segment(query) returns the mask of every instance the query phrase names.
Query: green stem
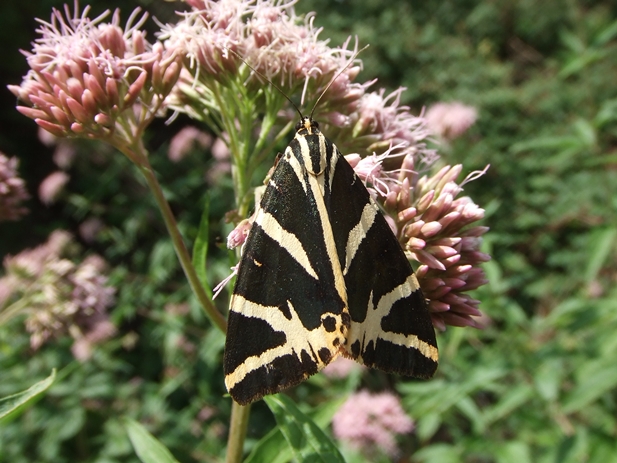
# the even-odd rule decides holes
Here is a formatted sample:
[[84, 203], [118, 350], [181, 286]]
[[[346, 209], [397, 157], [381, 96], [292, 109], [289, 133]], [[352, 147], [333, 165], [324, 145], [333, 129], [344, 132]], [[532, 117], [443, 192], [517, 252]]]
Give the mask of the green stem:
[[250, 412], [250, 405], [246, 406], [242, 406], [233, 401], [232, 402], [232, 408], [230, 428], [227, 447], [226, 463], [240, 463], [242, 460], [244, 444]]
[[[214, 103], [220, 110], [220, 117], [223, 130], [228, 134], [228, 146], [233, 160], [232, 167], [232, 176], [236, 201], [238, 208], [238, 216], [246, 217], [248, 210], [247, 193], [250, 188], [250, 177], [248, 173], [247, 165], [251, 146], [252, 110], [250, 105], [244, 104], [235, 96], [237, 92], [241, 93], [245, 89], [241, 86], [236, 88], [238, 92], [218, 86], [214, 86], [210, 89]], [[238, 104], [230, 106], [229, 102], [236, 100]], [[237, 121], [240, 125], [240, 130], [236, 126]], [[247, 118], [247, 107], [250, 112]]]
[[201, 304], [210, 319], [221, 331], [226, 332], [226, 319], [216, 308], [206, 293], [200, 282], [185, 244], [170, 206], [163, 194], [163, 191], [149, 162], [144, 148], [139, 141], [134, 147], [122, 146], [116, 146], [128, 157], [135, 162], [140, 169], [151, 191], [160, 210], [168, 232], [171, 237], [176, 253], [193, 292]]

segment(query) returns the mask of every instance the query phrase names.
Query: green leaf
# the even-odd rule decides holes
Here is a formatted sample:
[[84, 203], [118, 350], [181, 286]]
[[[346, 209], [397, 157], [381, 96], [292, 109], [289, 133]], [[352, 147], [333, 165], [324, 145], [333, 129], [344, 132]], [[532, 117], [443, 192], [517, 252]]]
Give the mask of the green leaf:
[[585, 45], [579, 37], [573, 33], [565, 30], [564, 30], [559, 33], [561, 41], [565, 46], [567, 48], [576, 53], [574, 54], [579, 54], [583, 53], [586, 47]]
[[438, 413], [426, 413], [417, 419], [416, 424], [416, 433], [418, 437], [421, 441], [427, 441], [437, 432], [439, 428], [443, 423], [442, 419], [442, 415]]
[[212, 297], [212, 291], [207, 280], [206, 265], [209, 237], [209, 222], [210, 200], [209, 194], [205, 196], [204, 207], [201, 217], [197, 236], [193, 245], [192, 262], [201, 283], [209, 297]]
[[547, 401], [554, 401], [558, 398], [561, 385], [563, 384], [564, 379], [564, 359], [551, 357], [537, 367], [534, 376], [534, 385], [540, 396]]
[[460, 449], [454, 446], [447, 444], [435, 444], [422, 449], [414, 453], [414, 461], [417, 461], [425, 463], [457, 463], [462, 461]]
[[170, 239], [164, 239], [155, 244], [150, 256], [149, 275], [154, 282], [161, 283], [167, 281], [176, 270], [178, 266], [178, 260], [172, 243]]
[[614, 360], [611, 358], [598, 358], [600, 359], [589, 361], [578, 373], [578, 382], [566, 399], [563, 402], [563, 407], [562, 411], [565, 413], [572, 413], [580, 410], [604, 394], [617, 387], [617, 369], [614, 368]]
[[579, 142], [581, 145], [581, 147], [592, 148], [597, 144], [597, 135], [596, 130], [592, 123], [591, 123], [585, 119], [579, 118], [572, 124], [573, 132], [578, 136]]
[[617, 36], [617, 21], [613, 21], [613, 22], [603, 29], [600, 32], [594, 39], [593, 42], [595, 46], [601, 46], [606, 44], [612, 40]]
[[563, 79], [564, 79], [583, 70], [593, 63], [602, 59], [607, 54], [602, 50], [586, 50], [581, 54], [576, 56], [570, 61], [563, 66], [558, 75]]
[[510, 152], [516, 154], [527, 151], [540, 150], [554, 150], [558, 149], [562, 150], [568, 148], [580, 146], [580, 141], [578, 137], [571, 135], [559, 135], [555, 136], [542, 136], [515, 143], [510, 148]]
[[[281, 463], [285, 463], [291, 460], [294, 454], [288, 445], [279, 427], [271, 431], [258, 442], [244, 463], [259, 463], [264, 462]], [[323, 429], [332, 421], [332, 417], [346, 399], [347, 397], [343, 396], [338, 399], [330, 400], [311, 413], [311, 417], [315, 424]]]
[[45, 379], [35, 384], [26, 390], [0, 399], [0, 423], [7, 424], [36, 403], [53, 383], [56, 376], [56, 371], [54, 368], [50, 375]]
[[526, 461], [532, 461], [531, 453], [528, 445], [526, 442], [514, 441], [512, 442], [508, 442], [498, 448], [496, 453], [498, 463], [516, 463]]
[[329, 400], [326, 402], [321, 404], [309, 414], [311, 419], [322, 429], [326, 428], [332, 421], [334, 416], [338, 410], [349, 397], [345, 395], [340, 396], [340, 397]]
[[264, 400], [274, 415], [280, 430], [291, 448], [295, 458], [300, 463], [315, 463], [319, 462], [330, 463], [345, 463], [343, 457], [329, 437], [307, 416], [301, 412], [289, 397], [280, 394], [273, 396], [266, 396]]
[[275, 463], [287, 463], [293, 458], [294, 454], [291, 448], [287, 443], [280, 429], [278, 427], [273, 429], [257, 443], [244, 463], [260, 463], [264, 462]]
[[611, 249], [615, 244], [617, 236], [617, 229], [613, 228], [602, 230], [596, 230], [593, 234], [590, 240], [593, 246], [590, 252], [590, 256], [585, 273], [585, 281], [589, 283], [596, 279], [598, 274], [608, 258], [609, 258]]
[[129, 438], [138, 457], [144, 463], [178, 463], [167, 448], [151, 434], [139, 423], [129, 418], [124, 418], [124, 424], [128, 434]]
[[594, 119], [594, 125], [599, 129], [604, 127], [605, 125], [613, 123], [617, 118], [617, 99], [610, 99], [603, 102]]
[[512, 414], [518, 408], [522, 406], [527, 402], [533, 400], [535, 390], [530, 385], [520, 384], [511, 389], [505, 394], [501, 398], [497, 404], [486, 412], [484, 418], [486, 427]]

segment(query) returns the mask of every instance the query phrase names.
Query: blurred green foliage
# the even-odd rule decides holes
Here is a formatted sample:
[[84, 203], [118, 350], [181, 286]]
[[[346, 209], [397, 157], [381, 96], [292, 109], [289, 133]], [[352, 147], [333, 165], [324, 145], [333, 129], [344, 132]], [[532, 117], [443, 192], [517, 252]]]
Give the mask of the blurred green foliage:
[[[465, 186], [466, 192], [487, 211], [485, 249], [494, 259], [484, 266], [491, 283], [475, 293], [486, 316], [484, 330], [450, 329], [438, 336], [442, 359], [435, 379], [425, 382], [410, 381], [370, 371], [355, 379], [337, 382], [318, 374], [291, 393], [309, 415], [339, 404], [342, 397], [360, 386], [372, 389], [395, 388], [418, 426], [413, 437], [402, 443], [403, 454], [422, 462], [617, 462], [617, 288], [617, 39], [617, 3], [606, 0], [436, 1], [299, 1], [298, 12], [316, 11], [323, 37], [338, 45], [350, 34], [371, 47], [360, 55], [365, 65], [360, 81], [378, 77], [381, 87], [405, 86], [404, 100], [418, 113], [433, 102], [459, 100], [478, 109], [480, 118], [471, 130], [450, 145], [438, 147], [445, 163], [463, 163], [467, 172], [492, 164], [486, 176]], [[103, 146], [80, 143], [67, 194], [60, 203], [47, 209], [34, 198], [29, 205], [32, 212], [22, 223], [0, 225], [0, 254], [12, 253], [41, 242], [55, 227], [75, 231], [86, 218], [97, 217], [105, 223], [104, 231], [86, 248], [103, 256], [113, 267], [111, 281], [118, 289], [118, 303], [111, 314], [120, 334], [96, 349], [91, 360], [82, 364], [73, 358], [68, 339], [49, 344], [33, 353], [21, 319], [0, 327], [0, 398], [23, 391], [58, 368], [57, 379], [43, 399], [10, 424], [0, 423], [0, 462], [137, 462], [122, 417], [138, 420], [169, 449], [178, 461], [223, 461], [230, 408], [222, 382], [221, 357], [224, 336], [210, 326], [191, 297], [159, 215], [130, 164]], [[203, 172], [215, 162], [209, 153], [197, 152], [176, 165], [165, 156], [171, 137], [186, 120], [181, 119], [169, 127], [160, 122], [148, 136], [151, 158], [188, 241], [196, 238], [207, 192], [210, 210], [208, 276], [211, 285], [225, 277], [232, 260], [220, 244], [230, 229], [223, 217], [233, 206], [232, 191], [224, 180], [215, 188], [207, 188]], [[33, 197], [40, 182], [53, 168], [50, 150], [37, 142], [35, 125], [15, 111], [13, 98], [2, 93], [0, 151], [21, 158], [21, 169]], [[33, 39], [34, 16], [48, 18], [52, 0], [23, 6], [4, 1], [0, 7], [7, 83], [18, 83], [26, 68], [16, 53]], [[258, 439], [281, 439], [268, 433], [277, 423], [263, 402], [253, 406], [246, 451], [269, 447]], [[143, 6], [161, 19], [174, 20], [164, 2], [144, 1]], [[109, 6], [109, 2], [92, 1], [95, 14]], [[344, 453], [349, 462], [362, 461], [360, 456]], [[125, 19], [131, 2], [121, 2]]]

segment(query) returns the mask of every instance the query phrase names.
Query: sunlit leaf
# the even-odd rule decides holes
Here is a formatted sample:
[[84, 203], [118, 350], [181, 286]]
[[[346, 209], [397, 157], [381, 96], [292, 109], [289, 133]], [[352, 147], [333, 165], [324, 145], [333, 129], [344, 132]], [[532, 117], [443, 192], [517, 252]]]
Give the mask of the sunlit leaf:
[[306, 462], [341, 463], [345, 461], [335, 445], [330, 439], [310, 418], [300, 411], [290, 398], [282, 394], [263, 398], [274, 415], [281, 431], [298, 462]]
[[0, 423], [5, 424], [11, 421], [36, 403], [44, 394], [54, 382], [57, 370], [53, 369], [51, 374], [43, 380], [36, 383], [26, 390], [0, 399]]
[[142, 463], [178, 463], [169, 450], [139, 423], [129, 418], [125, 418], [124, 423], [130, 440], [137, 455]]

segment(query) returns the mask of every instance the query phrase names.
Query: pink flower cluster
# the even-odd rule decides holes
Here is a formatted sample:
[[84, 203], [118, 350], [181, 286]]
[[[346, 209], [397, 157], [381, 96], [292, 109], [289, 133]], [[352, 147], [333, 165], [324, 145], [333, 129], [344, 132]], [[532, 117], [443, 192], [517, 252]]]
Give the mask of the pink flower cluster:
[[173, 162], [178, 162], [187, 156], [187, 154], [193, 150], [195, 146], [197, 146], [202, 149], [209, 149], [213, 144], [212, 136], [192, 126], [187, 126], [182, 129], [174, 136], [170, 142], [168, 153], [169, 159]]
[[50, 174], [43, 180], [39, 186], [38, 194], [40, 199], [44, 204], [49, 205], [56, 201], [71, 177], [66, 172], [62, 171], [55, 171]]
[[[160, 36], [168, 49], [177, 50], [189, 60], [188, 68], [197, 71], [197, 78], [205, 76], [223, 82], [243, 64], [238, 55], [259, 72], [280, 85], [290, 94], [300, 85], [306, 91], [310, 82], [313, 89], [311, 94], [315, 95], [328, 84], [332, 77], [346, 65], [353, 52], [345, 48], [332, 48], [327, 45], [327, 41], [317, 38], [322, 29], [316, 29], [313, 24], [313, 16], [298, 17], [293, 10], [294, 1], [248, 0], [234, 0], [222, 2], [205, 0], [191, 3], [197, 6], [177, 24], [165, 26]], [[350, 67], [334, 83], [330, 97], [334, 95], [342, 97], [341, 91], [357, 74], [360, 68]], [[257, 81], [258, 88], [264, 86]], [[333, 101], [326, 95], [326, 100]]]
[[373, 394], [364, 390], [350, 396], [336, 413], [332, 422], [334, 437], [346, 443], [351, 447], [371, 456], [375, 451], [380, 451], [393, 458], [399, 453], [396, 441], [396, 436], [410, 433], [414, 428], [413, 420], [403, 411], [398, 397], [388, 392]]
[[[287, 96], [301, 90], [301, 102], [307, 101], [315, 104], [320, 96], [318, 108], [322, 130], [346, 152], [360, 152], [363, 156], [395, 147], [398, 155], [413, 154], [429, 165], [436, 160], [435, 152], [426, 149], [423, 140], [429, 135], [424, 118], [411, 115], [408, 107], [400, 105], [401, 88], [386, 97], [384, 91], [372, 92], [366, 91], [375, 81], [360, 84], [354, 81], [361, 68], [358, 60], [350, 62], [358, 48], [348, 49], [349, 41], [341, 47], [330, 47], [327, 41], [319, 39], [320, 30], [313, 25], [314, 16], [298, 17], [293, 10], [294, 1], [240, 0], [221, 2], [204, 0], [192, 2], [196, 9], [186, 14], [182, 22], [164, 27], [159, 38], [164, 41], [166, 47], [186, 57], [186, 64], [177, 87], [169, 102], [174, 109], [209, 122], [215, 122], [220, 118], [212, 115], [214, 109], [225, 112], [215, 94], [221, 87], [234, 88], [232, 83], [246, 62], [259, 73], [278, 85]], [[248, 100], [262, 94], [264, 86], [260, 76], [252, 76], [243, 82]], [[275, 95], [265, 99], [266, 111], [271, 110], [271, 105], [283, 105], [285, 101], [274, 88], [267, 88], [267, 93]], [[282, 112], [285, 123], [296, 116]]]
[[[479, 252], [480, 237], [488, 228], [471, 225], [483, 218], [484, 211], [468, 197], [458, 197], [463, 188], [456, 181], [462, 166], [447, 167], [438, 172], [420, 177], [419, 171], [428, 172], [438, 158], [436, 152], [426, 148], [425, 141], [431, 133], [425, 118], [412, 115], [409, 108], [400, 103], [402, 88], [388, 95], [382, 90], [374, 92], [367, 91], [373, 82], [358, 84], [354, 80], [360, 68], [355, 62], [349, 67], [353, 52], [346, 47], [332, 48], [318, 38], [320, 30], [313, 26], [313, 15], [302, 19], [294, 14], [293, 1], [239, 0], [223, 2], [205, 0], [191, 3], [199, 8], [188, 13], [179, 24], [164, 27], [160, 37], [168, 48], [186, 57], [187, 64], [170, 104], [178, 110], [210, 122], [223, 120], [227, 111], [235, 117], [226, 127], [234, 126], [242, 133], [242, 123], [237, 115], [248, 100], [262, 94], [272, 95], [264, 99], [267, 113], [269, 101], [278, 101], [282, 110], [285, 102], [273, 87], [251, 87], [252, 78], [242, 60], [290, 94], [301, 89], [304, 98], [315, 101], [331, 80], [336, 78], [323, 97], [321, 120], [322, 131], [345, 153], [359, 153], [348, 157], [358, 174], [373, 191], [375, 199], [383, 205], [390, 221], [410, 259], [419, 262], [418, 275], [429, 304], [434, 324], [442, 330], [447, 324], [476, 326], [474, 317], [480, 315], [477, 301], [468, 296], [468, 291], [487, 282], [479, 265], [489, 257]], [[252, 221], [243, 219], [228, 237], [228, 247], [233, 248], [243, 244]], [[233, 111], [223, 107], [218, 100], [228, 87], [234, 95], [242, 91], [245, 97]], [[291, 128], [289, 114], [282, 113], [285, 127], [279, 136]], [[251, 165], [247, 158], [231, 156], [241, 165]], [[242, 75], [243, 91], [238, 90], [234, 80]]]
[[480, 251], [481, 236], [488, 231], [488, 227], [473, 224], [484, 217], [484, 210], [474, 203], [470, 197], [465, 196], [459, 197], [464, 184], [483, 175], [485, 171], [472, 173], [458, 184], [457, 180], [462, 170], [462, 165], [444, 167], [434, 174], [420, 176], [415, 169], [414, 156], [406, 155], [397, 169], [387, 170], [383, 166], [400, 157], [386, 152], [383, 156], [366, 158], [360, 161], [356, 158], [349, 159], [360, 177], [369, 184], [369, 189], [383, 205], [391, 225], [410, 259], [421, 264], [415, 272], [428, 303], [434, 325], [443, 331], [447, 325], [460, 326], [479, 326], [475, 319], [482, 314], [478, 309], [479, 302], [466, 293], [488, 282], [480, 265], [491, 258]]
[[115, 288], [107, 286], [107, 277], [102, 273], [105, 269], [105, 263], [100, 257], [91, 256], [79, 264], [62, 257], [70, 247], [72, 238], [67, 232], [57, 231], [52, 234], [47, 242], [33, 249], [26, 250], [14, 256], [6, 257], [4, 261], [6, 275], [0, 279], [0, 306], [11, 302], [15, 307], [23, 306], [23, 312], [27, 314], [25, 325], [29, 333], [32, 348], [37, 349], [48, 340], [69, 333], [75, 340], [73, 351], [76, 358], [83, 360], [89, 358], [91, 346], [115, 334], [115, 328], [108, 318], [107, 310], [114, 302]]
[[348, 376], [355, 370], [359, 370], [365, 367], [353, 360], [340, 355], [339, 357], [332, 362], [327, 365], [322, 371], [322, 373], [331, 378], [337, 379], [344, 378]]
[[[22, 104], [16, 108], [47, 131], [61, 137], [75, 136], [127, 141], [137, 134], [130, 132], [151, 120], [178, 78], [180, 70], [180, 57], [165, 50], [160, 43], [152, 45], [147, 42], [144, 33], [138, 29], [145, 23], [146, 15], [137, 20], [139, 9], [131, 15], [124, 30], [120, 26], [119, 9], [115, 12], [110, 23], [103, 22], [109, 11], [94, 19], [88, 18], [88, 6], [80, 16], [76, 1], [73, 13], [65, 6], [64, 14], [55, 8], [50, 22], [40, 21], [39, 38], [35, 41], [31, 52], [25, 52], [30, 69], [20, 86], [10, 85], [9, 89], [18, 97]], [[141, 111], [133, 110], [138, 103]]]
[[446, 166], [434, 175], [419, 178], [413, 189], [413, 197], [409, 201], [415, 205], [407, 208], [404, 200], [398, 202], [401, 237], [410, 256], [421, 264], [416, 272], [425, 296], [428, 300], [434, 325], [443, 330], [445, 325], [462, 326], [477, 326], [475, 317], [482, 315], [478, 308], [480, 301], [474, 299], [466, 293], [488, 282], [480, 264], [490, 260], [490, 256], [480, 251], [481, 236], [488, 231], [488, 227], [473, 224], [484, 217], [484, 210], [478, 206], [467, 196], [458, 197], [463, 190], [462, 185], [485, 172], [474, 172], [458, 184], [457, 179], [462, 170], [461, 164], [452, 167]]
[[[8, 87], [25, 104], [17, 108], [54, 135], [104, 138], [139, 163], [136, 150], [123, 148], [140, 144], [143, 130], [164, 105], [207, 123], [219, 138], [210, 146], [218, 165], [207, 176], [209, 183], [231, 168], [238, 202], [237, 222], [245, 218], [250, 208], [250, 179], [256, 166], [273, 154], [273, 149], [290, 135], [295, 117], [289, 115], [289, 104], [273, 86], [260, 81], [264, 75], [289, 96], [301, 92], [302, 100], [317, 104], [322, 131], [345, 153], [357, 153], [348, 158], [384, 210], [409, 258], [420, 263], [417, 273], [436, 326], [442, 329], [447, 325], [475, 325], [479, 303], [466, 293], [487, 282], [480, 265], [490, 257], [480, 252], [481, 237], [488, 228], [476, 225], [485, 212], [468, 197], [461, 196], [463, 184], [471, 178], [458, 182], [462, 166], [447, 166], [435, 173], [431, 168], [439, 158], [434, 150], [426, 149], [425, 141], [432, 132], [453, 139], [475, 122], [476, 111], [461, 104], [436, 105], [423, 117], [415, 116], [401, 102], [402, 88], [386, 95], [384, 91], [368, 91], [373, 82], [355, 83], [361, 65], [348, 41], [340, 47], [331, 47], [319, 37], [321, 29], [314, 27], [314, 15], [299, 17], [293, 10], [294, 0], [190, 0], [191, 10], [175, 25], [162, 25], [158, 43], [149, 44], [140, 28], [146, 18], [134, 11], [123, 30], [117, 10], [109, 23], [103, 22], [109, 11], [94, 19], [87, 18], [88, 7], [82, 13], [54, 10], [51, 22], [41, 22], [40, 37], [26, 55], [31, 69], [20, 86]], [[179, 159], [191, 140], [210, 144], [193, 131], [180, 134], [170, 154]], [[42, 186], [41, 197], [52, 202], [66, 178], [58, 174]], [[242, 222], [227, 241], [230, 246], [241, 246], [250, 227], [250, 220]]]
[[457, 102], [448, 103], [440, 102], [430, 106], [425, 116], [431, 132], [447, 140], [451, 140], [459, 137], [473, 125], [477, 118], [477, 110], [473, 107]]
[[17, 171], [18, 163], [17, 158], [9, 158], [0, 152], [0, 222], [18, 220], [29, 211], [20, 204], [29, 198], [23, 179], [20, 178]]

